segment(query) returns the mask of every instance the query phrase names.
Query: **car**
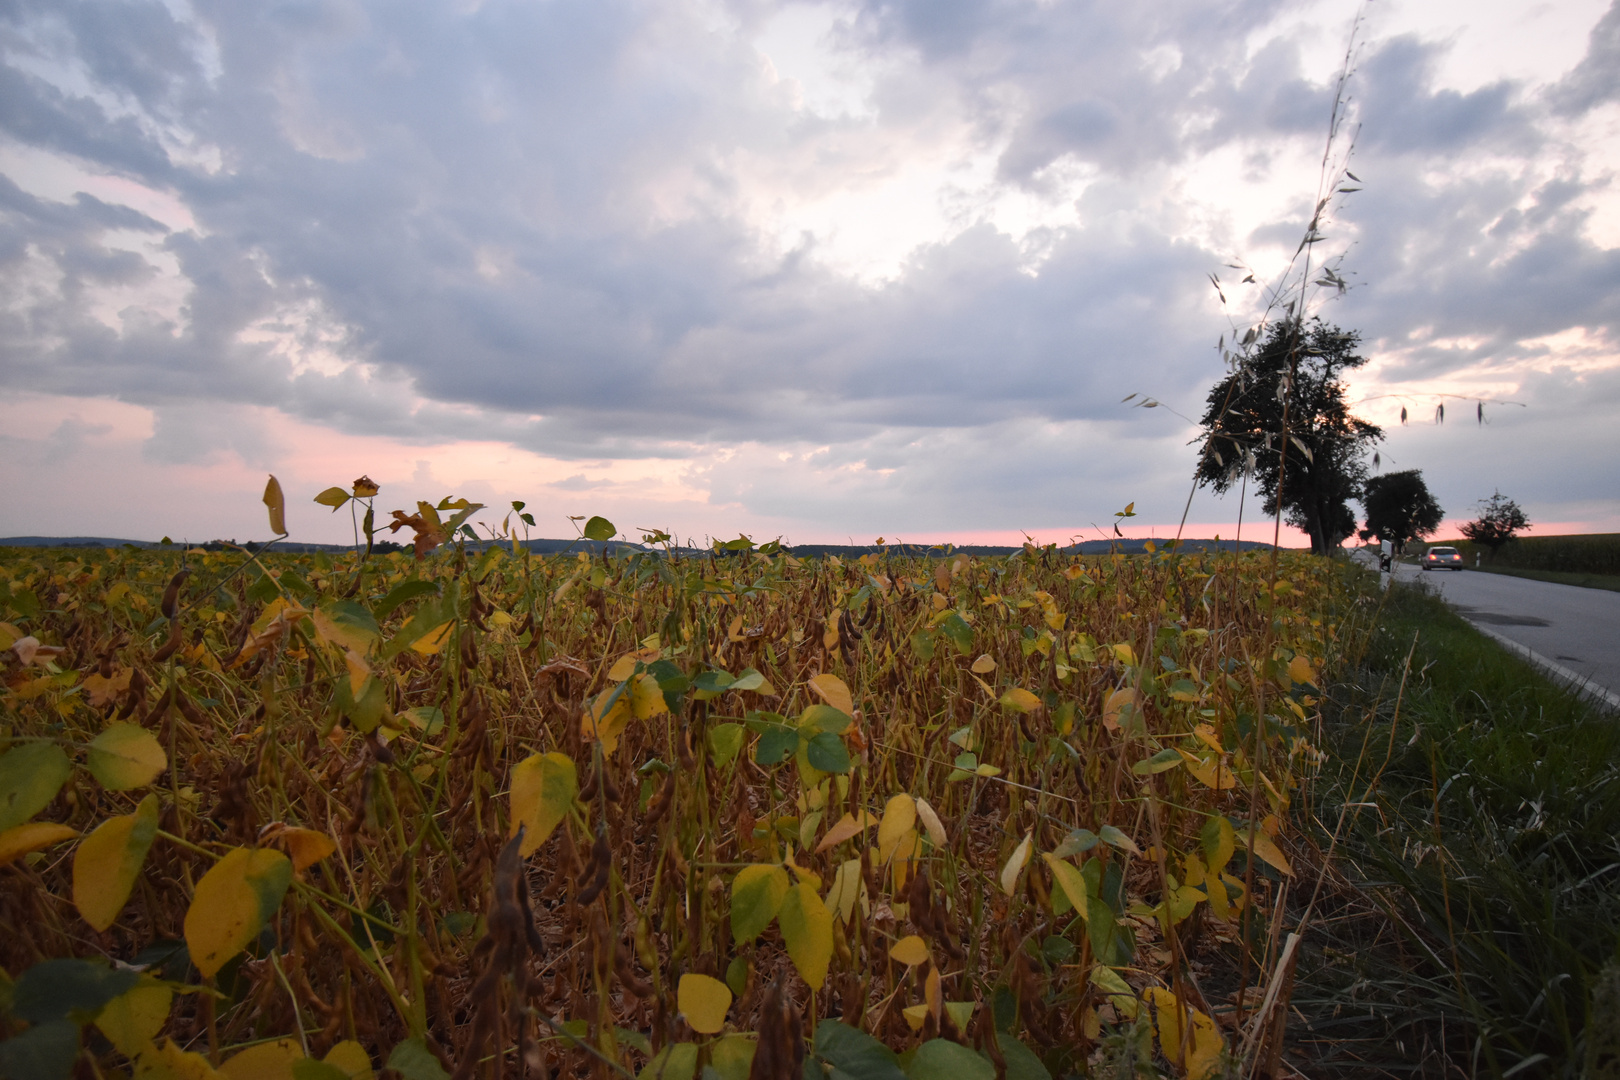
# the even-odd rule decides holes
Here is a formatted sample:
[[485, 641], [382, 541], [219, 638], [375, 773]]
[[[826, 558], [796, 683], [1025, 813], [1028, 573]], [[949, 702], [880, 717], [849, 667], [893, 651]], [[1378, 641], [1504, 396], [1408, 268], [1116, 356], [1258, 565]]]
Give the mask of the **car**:
[[1421, 560], [1422, 569], [1426, 571], [1436, 569], [1460, 570], [1464, 568], [1462, 556], [1455, 547], [1447, 546], [1434, 546], [1427, 549]]

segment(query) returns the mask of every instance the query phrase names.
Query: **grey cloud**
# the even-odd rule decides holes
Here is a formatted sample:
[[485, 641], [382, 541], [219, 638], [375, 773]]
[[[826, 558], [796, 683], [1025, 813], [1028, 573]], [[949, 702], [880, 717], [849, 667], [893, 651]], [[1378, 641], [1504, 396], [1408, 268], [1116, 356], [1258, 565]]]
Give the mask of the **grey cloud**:
[[1579, 114], [1620, 96], [1620, 0], [1616, 0], [1590, 33], [1587, 52], [1582, 61], [1551, 89], [1549, 96], [1556, 110], [1566, 115]]
[[[191, 288], [181, 320], [108, 328], [89, 314], [95, 288], [157, 273], [142, 257], [105, 246], [106, 230], [162, 231], [161, 223], [82, 194], [71, 202], [33, 198], [0, 177], [0, 288], [19, 289], [28, 250], [63, 274], [63, 286], [0, 314], [0, 374], [7, 386], [67, 394], [110, 394], [167, 410], [148, 452], [161, 461], [193, 461], [219, 433], [203, 420], [210, 402], [268, 405], [326, 425], [419, 441], [490, 437], [560, 457], [674, 456], [717, 443], [836, 444], [850, 461], [891, 462], [910, 490], [945, 507], [954, 491], [976, 490], [975, 514], [1005, 513], [1016, 498], [1052, 498], [1109, 444], [1091, 441], [1081, 458], [1019, 431], [1020, 425], [1104, 423], [1131, 390], [1195, 408], [1212, 372], [1205, 272], [1226, 260], [1138, 212], [1143, 180], [1220, 146], [1242, 147], [1263, 171], [1269, 150], [1321, 130], [1330, 103], [1323, 73], [1302, 71], [1298, 43], [1281, 34], [1246, 52], [1283, 6], [1272, 2], [1157, 7], [973, 2], [864, 4], [834, 34], [833, 45], [872, 62], [876, 120], [805, 118], [781, 104], [748, 42], [698, 25], [681, 6], [604, 2], [398, 8], [364, 3], [197, 3], [198, 24], [178, 23], [161, 3], [12, 5], [0, 17], [7, 47], [53, 63], [78, 62], [137, 115], [117, 115], [17, 67], [0, 66], [0, 127], [14, 139], [181, 196], [201, 227], [163, 240]], [[1520, 341], [1577, 326], [1614, 329], [1620, 286], [1618, 257], [1586, 238], [1580, 202], [1595, 183], [1574, 173], [1545, 184], [1505, 169], [1433, 180], [1433, 172], [1473, 153], [1528, 158], [1546, 148], [1539, 102], [1521, 86], [1501, 82], [1464, 95], [1433, 88], [1438, 45], [1398, 37], [1371, 47], [1355, 83], [1364, 135], [1355, 167], [1370, 179], [1345, 212], [1360, 236], [1351, 263], [1369, 284], [1328, 314], [1392, 348], [1426, 326], [1433, 338], [1484, 337], [1465, 354], [1416, 341], [1395, 373], [1412, 378], [1529, 355]], [[1079, 224], [1043, 233], [1046, 257], [1032, 274], [1028, 250], [983, 222], [914, 252], [895, 282], [869, 289], [825, 269], [812, 242], [772, 261], [740, 214], [737, 154], [827, 169], [833, 135], [918, 137], [964, 117], [979, 148], [1005, 144], [1000, 182], [1042, 191], [1042, 170], [1067, 155], [1100, 171], [1076, 206]], [[319, 303], [348, 370], [299, 372], [267, 347], [238, 341], [242, 329], [300, 303]], [[738, 500], [786, 514], [790, 499], [729, 466], [709, 476]], [[1611, 10], [1558, 101], [1595, 82], [1616, 15]], [[1309, 205], [1286, 205], [1249, 242], [1292, 242]], [[216, 172], [172, 159], [159, 129], [220, 153]], [[1136, 476], [1180, 475], [1188, 455], [1180, 445], [1139, 459]], [[865, 476], [858, 487], [891, 500], [902, 481]], [[764, 19], [769, 5], [736, 3], [741, 22]], [[971, 468], [933, 465], [949, 452], [973, 456]], [[1179, 64], [1147, 55], [1174, 45]], [[217, 47], [217, 74], [200, 59]]]

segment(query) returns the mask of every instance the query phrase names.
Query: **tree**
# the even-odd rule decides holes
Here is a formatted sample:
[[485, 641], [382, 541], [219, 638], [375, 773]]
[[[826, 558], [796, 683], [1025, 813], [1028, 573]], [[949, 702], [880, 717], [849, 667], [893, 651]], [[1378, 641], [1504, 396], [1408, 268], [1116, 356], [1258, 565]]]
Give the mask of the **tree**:
[[1366, 535], [1390, 542], [1399, 553], [1409, 540], [1434, 534], [1443, 520], [1443, 510], [1428, 491], [1420, 470], [1406, 470], [1368, 478], [1363, 485], [1362, 502], [1366, 512]]
[[1514, 501], [1502, 496], [1498, 489], [1491, 498], [1479, 501], [1480, 515], [1477, 519], [1462, 526], [1460, 531], [1469, 539], [1490, 549], [1492, 562], [1501, 547], [1516, 538], [1515, 533], [1530, 526], [1530, 521]]
[[[1238, 483], [1246, 471], [1252, 472], [1267, 514], [1283, 510], [1286, 521], [1310, 534], [1313, 552], [1327, 555], [1355, 531], [1355, 517], [1346, 502], [1359, 496], [1367, 471], [1366, 453], [1371, 445], [1383, 438], [1382, 429], [1349, 414], [1341, 374], [1367, 362], [1356, 351], [1360, 336], [1314, 319], [1305, 327], [1297, 320], [1274, 324], [1256, 352], [1211, 389], [1202, 423], [1206, 434], [1194, 479], [1223, 493]], [[1284, 399], [1288, 399], [1286, 449], [1284, 458]]]

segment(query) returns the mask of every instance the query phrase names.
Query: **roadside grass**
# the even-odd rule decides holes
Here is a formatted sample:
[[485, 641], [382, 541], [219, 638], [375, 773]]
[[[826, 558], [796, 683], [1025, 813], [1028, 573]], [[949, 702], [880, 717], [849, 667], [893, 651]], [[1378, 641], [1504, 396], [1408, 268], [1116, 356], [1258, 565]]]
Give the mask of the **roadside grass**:
[[1620, 575], [1535, 570], [1504, 566], [1490, 566], [1482, 565], [1478, 567], [1465, 567], [1468, 569], [1553, 583], [1612, 591], [1620, 591]]
[[1326, 767], [1316, 794], [1315, 817], [1323, 849], [1340, 833], [1323, 882], [1312, 946], [1301, 966], [1293, 1004], [1311, 1023], [1301, 1042], [1318, 1058], [1315, 1075], [1366, 1075], [1369, 1068], [1398, 1076], [1580, 1076], [1586, 1064], [1587, 1034], [1620, 1027], [1620, 1015], [1591, 1017], [1592, 989], [1620, 941], [1620, 720], [1568, 692], [1476, 631], [1433, 596], [1399, 586], [1389, 593], [1361, 656], [1324, 704]]

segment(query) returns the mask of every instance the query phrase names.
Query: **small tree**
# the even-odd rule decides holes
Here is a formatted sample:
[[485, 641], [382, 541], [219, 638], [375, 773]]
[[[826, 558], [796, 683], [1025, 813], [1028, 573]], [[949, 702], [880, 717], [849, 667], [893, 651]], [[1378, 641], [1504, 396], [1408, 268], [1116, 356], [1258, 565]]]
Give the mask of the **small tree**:
[[[1223, 493], [1236, 485], [1250, 467], [1268, 515], [1283, 510], [1286, 521], [1308, 533], [1316, 554], [1328, 555], [1355, 531], [1355, 516], [1346, 501], [1356, 497], [1367, 474], [1367, 457], [1372, 445], [1384, 437], [1381, 429], [1350, 414], [1343, 374], [1367, 362], [1357, 352], [1359, 335], [1313, 320], [1304, 326], [1296, 319], [1273, 325], [1254, 355], [1211, 389], [1200, 425], [1206, 430], [1194, 479]], [[1284, 399], [1291, 402], [1284, 432]]]
[[1530, 526], [1529, 520], [1517, 504], [1496, 491], [1491, 498], [1479, 502], [1480, 514], [1477, 519], [1462, 526], [1461, 531], [1468, 539], [1489, 549], [1493, 563], [1498, 549], [1516, 538], [1515, 533]]
[[1439, 527], [1443, 518], [1443, 510], [1429, 492], [1419, 470], [1406, 470], [1369, 478], [1363, 485], [1362, 501], [1366, 512], [1366, 535], [1390, 542], [1398, 553], [1402, 551], [1408, 541], [1433, 534]]

